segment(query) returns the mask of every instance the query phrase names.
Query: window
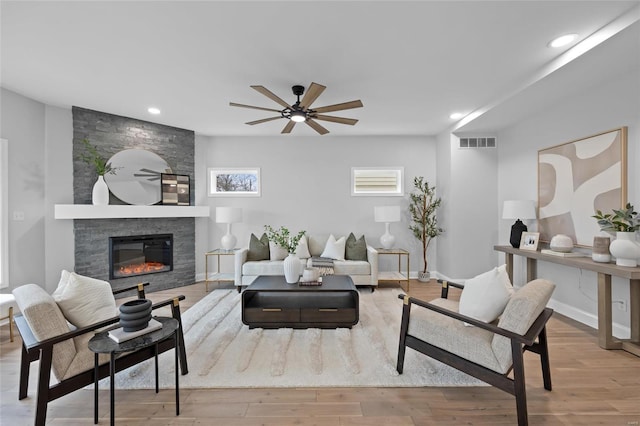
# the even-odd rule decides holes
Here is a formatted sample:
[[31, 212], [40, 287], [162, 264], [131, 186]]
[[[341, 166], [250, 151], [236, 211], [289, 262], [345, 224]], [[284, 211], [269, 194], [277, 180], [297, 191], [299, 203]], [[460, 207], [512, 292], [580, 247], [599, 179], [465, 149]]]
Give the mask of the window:
[[351, 196], [404, 196], [404, 191], [403, 179], [404, 171], [403, 167], [381, 167], [375, 168], [353, 167], [351, 175]]
[[0, 288], [4, 288], [8, 287], [8, 281], [9, 277], [8, 272], [8, 141], [4, 139], [0, 139]]
[[208, 168], [208, 196], [260, 196], [261, 192], [260, 172], [260, 168], [228, 168], [224, 169], [212, 168]]

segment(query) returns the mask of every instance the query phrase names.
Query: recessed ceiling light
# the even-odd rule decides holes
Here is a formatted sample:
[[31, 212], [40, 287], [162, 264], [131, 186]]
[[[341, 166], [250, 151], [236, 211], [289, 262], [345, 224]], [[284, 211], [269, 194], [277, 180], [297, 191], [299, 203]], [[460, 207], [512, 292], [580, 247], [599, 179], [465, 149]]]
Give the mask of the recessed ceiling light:
[[160, 109], [153, 107], [149, 107], [148, 110], [149, 113], [152, 114], [157, 115], [161, 113]]
[[461, 118], [465, 115], [464, 114], [459, 112], [454, 112], [456, 113], [452, 113], [449, 117], [452, 119], [456, 120]]
[[568, 34], [560, 36], [552, 40], [548, 45], [550, 47], [556, 48], [564, 46], [569, 44], [574, 41], [577, 37], [578, 35], [573, 33], [572, 34]]

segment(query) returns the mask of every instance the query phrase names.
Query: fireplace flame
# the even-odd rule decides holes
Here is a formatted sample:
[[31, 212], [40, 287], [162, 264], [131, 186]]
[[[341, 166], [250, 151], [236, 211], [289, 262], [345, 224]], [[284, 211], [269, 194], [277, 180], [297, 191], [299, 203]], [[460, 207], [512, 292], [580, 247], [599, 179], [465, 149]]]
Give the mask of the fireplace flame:
[[158, 262], [145, 262], [143, 263], [133, 264], [125, 266], [121, 266], [118, 271], [120, 276], [138, 275], [143, 274], [155, 272], [164, 270], [167, 266], [165, 264]]

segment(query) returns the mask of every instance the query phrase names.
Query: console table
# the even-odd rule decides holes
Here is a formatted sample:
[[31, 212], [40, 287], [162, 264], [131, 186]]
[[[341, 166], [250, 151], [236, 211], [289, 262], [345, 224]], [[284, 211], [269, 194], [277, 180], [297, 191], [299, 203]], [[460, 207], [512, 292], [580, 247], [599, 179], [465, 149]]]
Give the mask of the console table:
[[[494, 246], [494, 250], [505, 253], [506, 266], [509, 277], [513, 280], [513, 255], [521, 256], [526, 258], [526, 270], [527, 282], [536, 279], [537, 260], [563, 265], [596, 272], [598, 283], [598, 336], [599, 346], [605, 349], [622, 349], [640, 357], [640, 267], [624, 267], [618, 266], [613, 263], [603, 263], [595, 262], [589, 257], [566, 257], [544, 254], [539, 251], [522, 250], [508, 246]], [[629, 340], [621, 340], [612, 336], [612, 311], [611, 280], [612, 276], [624, 278], [629, 280], [630, 296], [629, 305], [631, 334]]]

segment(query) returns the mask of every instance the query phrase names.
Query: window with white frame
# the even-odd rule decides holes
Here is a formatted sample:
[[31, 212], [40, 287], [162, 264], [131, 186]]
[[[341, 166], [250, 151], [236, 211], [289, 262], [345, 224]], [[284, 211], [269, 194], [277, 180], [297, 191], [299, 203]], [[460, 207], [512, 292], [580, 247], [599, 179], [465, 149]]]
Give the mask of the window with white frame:
[[5, 288], [9, 285], [8, 281], [9, 277], [8, 272], [8, 141], [4, 139], [0, 139], [0, 288]]
[[351, 176], [351, 196], [404, 196], [404, 171], [403, 167], [352, 167]]

